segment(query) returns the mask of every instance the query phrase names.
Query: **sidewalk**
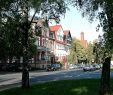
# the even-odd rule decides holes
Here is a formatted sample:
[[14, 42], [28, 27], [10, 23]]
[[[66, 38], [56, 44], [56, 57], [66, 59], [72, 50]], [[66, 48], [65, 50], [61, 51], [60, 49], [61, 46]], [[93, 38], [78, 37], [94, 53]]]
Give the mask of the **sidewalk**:
[[[0, 71], [0, 75], [10, 74], [21, 73], [23, 72], [21, 71], [17, 72], [11, 71], [13, 72], [9, 71]], [[47, 70], [34, 70], [32, 71], [28, 71], [31, 72], [43, 72]]]
[[[22, 72], [0, 72], [0, 91], [7, 89], [13, 88], [16, 87], [20, 87], [21, 85], [22, 76]], [[49, 74], [47, 73], [49, 72], [47, 72], [44, 70], [35, 70], [37, 71], [31, 71], [29, 72], [30, 74], [29, 80], [30, 79], [33, 77], [31, 76], [41, 76]], [[50, 74], [54, 74], [54, 72], [50, 72], [48, 73]], [[61, 70], [65, 72], [66, 71], [68, 70]], [[55, 72], [58, 73], [58, 72], [59, 71]], [[32, 83], [33, 82], [29, 83], [32, 84]]]
[[[21, 86], [22, 72], [6, 72], [2, 71], [1, 73], [0, 71], [0, 91], [1, 91], [12, 88], [16, 87], [20, 87]], [[33, 71], [28, 72], [30, 73], [38, 73], [45, 72], [45, 70], [37, 70]], [[19, 76], [16, 76], [17, 73]], [[10, 76], [13, 75], [13, 77]]]
[[0, 91], [1, 91], [13, 88], [18, 87], [22, 86], [21, 85], [21, 83], [14, 83], [14, 84], [2, 85], [0, 85]]

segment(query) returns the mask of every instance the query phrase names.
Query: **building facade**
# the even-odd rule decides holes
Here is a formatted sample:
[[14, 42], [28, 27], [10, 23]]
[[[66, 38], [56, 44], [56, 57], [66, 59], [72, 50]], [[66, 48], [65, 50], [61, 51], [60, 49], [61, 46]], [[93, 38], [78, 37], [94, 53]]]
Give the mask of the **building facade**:
[[[55, 62], [54, 49], [54, 34], [50, 32], [49, 28], [47, 27], [49, 27], [47, 21], [44, 19], [37, 19], [39, 20], [35, 20], [32, 26], [34, 30], [32, 31], [34, 31], [36, 36], [35, 35], [36, 39], [37, 51], [35, 56], [34, 57], [34, 64], [35, 62], [34, 66], [35, 65], [34, 67], [38, 68], [42, 68], [43, 69], [47, 67], [47, 65], [51, 65], [50, 64]], [[38, 36], [37, 34], [38, 32]]]
[[[35, 36], [37, 40], [36, 39], [37, 50], [36, 55], [34, 57], [34, 67], [39, 68], [45, 69], [48, 66], [46, 65], [54, 64], [56, 62], [61, 62], [64, 66], [66, 69], [67, 60], [67, 56], [69, 52], [69, 48], [71, 47], [71, 40], [72, 40], [71, 36], [70, 31], [67, 32], [63, 30], [62, 26], [60, 25], [49, 26], [47, 20], [43, 19], [39, 19], [37, 20], [35, 19], [32, 24], [32, 31], [33, 31]], [[39, 33], [38, 34], [38, 35], [35, 34]]]
[[53, 32], [54, 32], [55, 36], [55, 40], [54, 45], [55, 43], [54, 49], [54, 53], [56, 58], [54, 59], [58, 59], [54, 61], [58, 61], [61, 62], [64, 66], [64, 68], [67, 68], [67, 62], [68, 64], [67, 59], [69, 52], [69, 50], [71, 46], [71, 43], [72, 39], [71, 34], [69, 30], [66, 30], [64, 31], [61, 25], [57, 25], [53, 26], [50, 26], [50, 31]]

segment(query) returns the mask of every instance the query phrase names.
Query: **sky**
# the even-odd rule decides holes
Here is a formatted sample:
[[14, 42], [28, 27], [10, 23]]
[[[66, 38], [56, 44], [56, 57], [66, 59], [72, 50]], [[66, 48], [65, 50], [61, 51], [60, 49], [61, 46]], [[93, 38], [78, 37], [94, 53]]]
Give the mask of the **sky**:
[[81, 15], [80, 11], [76, 10], [76, 8], [70, 7], [70, 11], [67, 11], [65, 15], [65, 19], [63, 16], [61, 19], [60, 25], [61, 24], [63, 28], [63, 30], [70, 30], [72, 37], [76, 37], [76, 38], [80, 39], [80, 33], [83, 32], [84, 32], [84, 39], [88, 41], [92, 41], [98, 38], [98, 35], [101, 34], [102, 30], [100, 28], [100, 32], [97, 32], [96, 29], [97, 24], [98, 26], [98, 21], [96, 21], [92, 23], [89, 22], [87, 18], [83, 18]]

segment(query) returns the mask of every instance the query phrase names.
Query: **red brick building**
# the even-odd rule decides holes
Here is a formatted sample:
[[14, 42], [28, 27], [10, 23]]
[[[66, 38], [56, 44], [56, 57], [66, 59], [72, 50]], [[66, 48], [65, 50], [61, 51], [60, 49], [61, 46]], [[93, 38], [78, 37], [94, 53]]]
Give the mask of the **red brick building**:
[[81, 32], [80, 37], [81, 35], [80, 43], [81, 41], [81, 43], [84, 47], [85, 48], [89, 47], [88, 46], [87, 40], [84, 39], [84, 32]]

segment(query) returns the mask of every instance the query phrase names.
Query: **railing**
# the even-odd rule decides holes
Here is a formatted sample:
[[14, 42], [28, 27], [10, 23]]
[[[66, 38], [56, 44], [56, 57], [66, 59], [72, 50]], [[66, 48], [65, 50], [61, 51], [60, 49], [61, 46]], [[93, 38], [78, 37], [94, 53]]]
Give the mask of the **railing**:
[[48, 48], [43, 46], [38, 46], [37, 49], [40, 49], [46, 51], [52, 51]]

